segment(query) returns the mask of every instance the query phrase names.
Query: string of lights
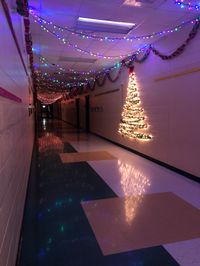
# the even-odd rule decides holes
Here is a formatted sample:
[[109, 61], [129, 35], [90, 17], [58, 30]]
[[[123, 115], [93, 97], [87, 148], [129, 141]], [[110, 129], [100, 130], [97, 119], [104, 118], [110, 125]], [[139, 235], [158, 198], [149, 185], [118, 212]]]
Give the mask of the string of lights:
[[63, 93], [54, 92], [48, 93], [50, 92], [37, 92], [37, 99], [44, 104], [52, 104], [59, 100], [60, 99], [64, 96]]
[[39, 23], [38, 24], [42, 30], [48, 33], [49, 33], [55, 37], [62, 43], [67, 46], [75, 50], [80, 53], [87, 55], [88, 55], [101, 59], [112, 60], [117, 59], [121, 59], [125, 58], [129, 56], [131, 56], [131, 51], [127, 54], [120, 55], [114, 56], [109, 55], [109, 56], [104, 54], [98, 53], [97, 53], [90, 51], [84, 49], [75, 44], [73, 44], [70, 42], [66, 40], [67, 39], [57, 33], [53, 30], [48, 29], [47, 27], [41, 24], [40, 20], [36, 20], [38, 19], [34, 20], [35, 23]]
[[[119, 77], [121, 69], [124, 66], [128, 68], [131, 68], [135, 62], [141, 63], [145, 61], [148, 57], [149, 56], [151, 51], [156, 55], [160, 57], [163, 60], [170, 60], [178, 56], [185, 50], [187, 46], [196, 35], [200, 27], [200, 17], [198, 17], [195, 21], [195, 23], [193, 27], [184, 43], [180, 46], [172, 53], [170, 55], [166, 55], [161, 53], [151, 45], [144, 47], [138, 51], [134, 53], [129, 57], [122, 60], [110, 68], [104, 69], [95, 73], [100, 73], [96, 75], [92, 81], [92, 85], [90, 84], [91, 80], [87, 81], [84, 78], [84, 82], [79, 83], [77, 82], [71, 83], [67, 83], [66, 85], [69, 90], [70, 88], [70, 92], [72, 97], [77, 95], [77, 93], [84, 91], [88, 92], [88, 90], [94, 90], [96, 83], [99, 87], [100, 86], [105, 83], [107, 77], [110, 81], [115, 82]], [[47, 73], [46, 76], [42, 74], [42, 79], [47, 79], [51, 81], [51, 84], [56, 85], [60, 84], [61, 85], [61, 87], [64, 82], [65, 81], [60, 81], [55, 79], [55, 77], [49, 77]], [[114, 79], [112, 78], [111, 74], [113, 69], [117, 69], [118, 73]], [[143, 52], [142, 57], [137, 58], [139, 53], [140, 53]], [[45, 63], [45, 58], [44, 58], [40, 60], [44, 63]], [[102, 78], [103, 76], [103, 78], [102, 82], [97, 80]], [[61, 67], [58, 64], [57, 67]], [[75, 87], [75, 90], [72, 88]], [[137, 101], [137, 99], [134, 100]], [[135, 104], [137, 103], [136, 101]]]
[[[100, 36], [89, 34], [83, 32], [79, 32], [75, 30], [73, 30], [68, 27], [64, 27], [60, 26], [49, 20], [42, 18], [44, 17], [38, 16], [31, 8], [30, 10], [30, 15], [37, 21], [41, 24], [44, 24], [52, 27], [54, 31], [57, 30], [61, 32], [67, 31], [68, 32], [81, 38], [82, 39], [91, 39], [99, 41], [113, 42], [124, 41], [128, 42], [132, 42], [136, 40], [140, 41], [141, 40], [147, 40], [152, 39], [157, 37], [161, 37], [178, 31], [180, 30], [187, 25], [195, 21], [195, 19], [190, 20], [181, 22], [181, 23], [174, 27], [168, 28], [164, 30], [159, 31], [144, 35], [134, 36], [126, 37], [128, 36], [122, 37], [118, 37]], [[182, 1], [176, 0], [176, 2], [180, 2]]]
[[143, 140], [147, 141], [152, 139], [151, 135], [144, 132], [148, 127], [148, 125], [145, 121], [146, 119], [143, 108], [140, 107], [141, 102], [135, 78], [135, 76], [132, 69], [129, 77], [129, 81], [127, 90], [127, 94], [125, 102], [123, 109], [121, 122], [120, 123], [118, 132], [122, 135], [122, 136], [127, 137], [130, 139], [136, 139]]
[[[91, 70], [86, 72], [82, 71], [77, 71], [70, 69], [67, 70], [59, 65], [60, 64], [53, 64], [46, 58], [43, 55], [39, 54], [38, 55], [40, 60], [44, 66], [52, 67], [53, 66], [56, 68], [57, 74], [62, 75], [67, 74], [70, 72], [73, 74], [82, 76], [86, 75], [90, 76], [89, 75], [91, 76], [87, 78], [84, 77], [85, 80], [93, 79], [97, 76], [101, 76], [104, 73], [108, 73], [112, 71], [112, 70], [119, 69], [121, 68], [123, 64], [122, 61], [117, 63], [110, 67], [101, 69], [100, 71]], [[140, 55], [138, 54], [143, 53], [149, 52], [149, 45], [148, 47], [147, 45], [142, 48], [139, 49], [132, 54], [130, 58], [127, 58], [127, 60], [123, 60], [124, 64], [127, 64], [131, 62], [129, 61], [136, 60], [137, 62], [140, 60], [137, 60], [136, 55]], [[46, 76], [48, 75], [46, 74], [45, 74]]]
[[86, 85], [88, 81], [81, 82], [77, 81], [73, 82], [68, 82], [60, 80], [59, 80], [54, 77], [49, 73], [46, 72], [44, 73], [37, 71], [36, 72], [36, 77], [37, 87], [43, 88], [44, 87], [51, 89], [59, 90], [63, 90], [70, 89], [70, 88], [76, 86], [74, 87]]
[[93, 74], [97, 74], [97, 72], [93, 70], [87, 72], [81, 71], [77, 71], [70, 69], [66, 70], [66, 69], [62, 67], [58, 64], [51, 63], [47, 58], [40, 54], [36, 54], [39, 56], [40, 63], [41, 62], [44, 66], [53, 67], [56, 69], [56, 73], [61, 76], [68, 75], [71, 73], [75, 75], [74, 77], [72, 76], [70, 76], [74, 78], [72, 79], [76, 79], [85, 75], [91, 76], [91, 77], [84, 77], [85, 80], [89, 80], [87, 79], [92, 78], [92, 73]]
[[[50, 68], [54, 67], [56, 72], [53, 73], [56, 74], [60, 77], [58, 78], [67, 78], [68, 80], [79, 81], [84, 79], [84, 81], [94, 80], [96, 78], [92, 76], [84, 77], [83, 76], [78, 74], [76, 75], [71, 75], [71, 73], [67, 72], [68, 71], [64, 68], [60, 67], [60, 65], [58, 64], [53, 64], [48, 61], [44, 56], [38, 55], [39, 57], [39, 59], [43, 66]], [[51, 73], [45, 72], [41, 74], [49, 78], [50, 74]], [[55, 82], [59, 82], [59, 80], [55, 78]], [[71, 83], [65, 83], [67, 86]], [[62, 84], [64, 84], [64, 81], [62, 81]]]
[[175, 0], [175, 4], [179, 6], [181, 6], [179, 7], [183, 9], [185, 8], [189, 10], [194, 10], [199, 11], [200, 9], [200, 3], [194, 4], [193, 4], [190, 2], [185, 3], [184, 0]]

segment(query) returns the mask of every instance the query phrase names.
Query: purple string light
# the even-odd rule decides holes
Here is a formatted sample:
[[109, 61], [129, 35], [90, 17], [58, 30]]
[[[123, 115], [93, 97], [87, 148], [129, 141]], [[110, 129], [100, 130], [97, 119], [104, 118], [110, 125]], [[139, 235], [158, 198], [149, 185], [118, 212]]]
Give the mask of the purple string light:
[[196, 11], [200, 10], [200, 3], [196, 4], [192, 4], [191, 2], [185, 3], [184, 0], [175, 0], [175, 4], [179, 6], [183, 9], [183, 8], [187, 8], [189, 10], [196, 10]]
[[[171, 33], [176, 32], [182, 28], [183, 27], [195, 21], [195, 19], [189, 20], [185, 22], [184, 21], [178, 25], [172, 28], [170, 28], [160, 31], [151, 33], [151, 34], [136, 36], [129, 37], [125, 37], [119, 38], [121, 37], [115, 37], [101, 36], [93, 35], [73, 30], [67, 27], [62, 27], [56, 24], [51, 21], [47, 20], [40, 16], [36, 15], [34, 11], [30, 8], [30, 15], [36, 19], [40, 24], [45, 24], [49, 26], [52, 26], [54, 30], [58, 30], [62, 32], [67, 31], [74, 35], [81, 37], [81, 39], [91, 39], [101, 41], [107, 41], [112, 42], [121, 41], [125, 41], [132, 42], [136, 40], [140, 41], [143, 40], [148, 40], [157, 37], [163, 36]], [[177, 4], [182, 1], [176, 0]]]

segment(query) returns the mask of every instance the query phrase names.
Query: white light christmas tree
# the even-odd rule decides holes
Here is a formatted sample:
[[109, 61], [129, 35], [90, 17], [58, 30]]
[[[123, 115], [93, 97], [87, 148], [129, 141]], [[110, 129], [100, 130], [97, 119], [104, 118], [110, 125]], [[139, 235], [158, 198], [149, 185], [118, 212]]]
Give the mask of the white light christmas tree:
[[149, 134], [145, 131], [148, 129], [148, 125], [146, 121], [145, 122], [146, 118], [144, 114], [144, 110], [141, 106], [141, 103], [137, 86], [135, 78], [135, 76], [132, 69], [131, 69], [129, 77], [129, 81], [127, 90], [127, 94], [125, 102], [123, 109], [121, 122], [120, 123], [118, 132], [123, 136], [132, 139], [144, 140], [147, 141], [152, 139], [152, 135]]

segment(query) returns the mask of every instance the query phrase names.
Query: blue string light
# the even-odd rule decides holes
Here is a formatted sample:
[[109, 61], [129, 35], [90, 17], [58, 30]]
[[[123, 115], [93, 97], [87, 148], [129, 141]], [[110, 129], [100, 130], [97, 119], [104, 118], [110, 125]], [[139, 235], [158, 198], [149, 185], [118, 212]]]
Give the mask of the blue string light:
[[179, 7], [183, 9], [186, 8], [189, 10], [196, 10], [196, 11], [200, 10], [200, 3], [196, 4], [192, 4], [191, 2], [185, 3], [184, 0], [175, 0], [175, 4], [179, 6], [181, 6]]
[[[42, 17], [37, 15], [33, 9], [29, 9], [30, 15], [41, 25], [45, 24], [46, 25], [53, 27], [53, 31], [58, 30], [59, 32], [63, 32], [66, 31], [74, 35], [78, 36], [82, 39], [91, 39], [99, 41], [114, 42], [123, 41], [132, 42], [137, 40], [139, 41], [152, 39], [156, 37], [164, 36], [179, 30], [183, 27], [189, 24], [195, 20], [189, 20], [185, 22], [184, 21], [178, 25], [174, 27], [166, 29], [161, 31], [155, 32], [145, 35], [136, 36], [128, 37], [117, 37], [99, 36], [73, 30], [67, 27], [62, 27], [56, 24], [49, 20], [45, 19]], [[181, 1], [177, 0], [176, 1], [177, 2], [179, 2], [183, 3]]]

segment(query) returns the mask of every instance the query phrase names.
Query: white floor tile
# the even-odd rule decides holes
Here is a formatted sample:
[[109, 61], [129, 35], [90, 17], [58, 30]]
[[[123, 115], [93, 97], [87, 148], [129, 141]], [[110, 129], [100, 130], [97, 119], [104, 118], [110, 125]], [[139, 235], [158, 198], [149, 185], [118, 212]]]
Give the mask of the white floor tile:
[[199, 266], [200, 264], [200, 238], [197, 239], [189, 240], [186, 241], [169, 244], [164, 245], [165, 248], [173, 257], [181, 266]]

